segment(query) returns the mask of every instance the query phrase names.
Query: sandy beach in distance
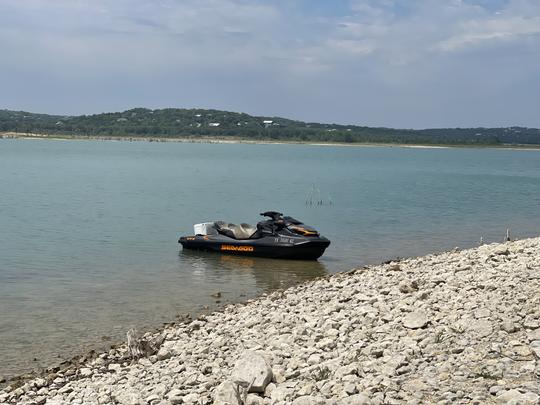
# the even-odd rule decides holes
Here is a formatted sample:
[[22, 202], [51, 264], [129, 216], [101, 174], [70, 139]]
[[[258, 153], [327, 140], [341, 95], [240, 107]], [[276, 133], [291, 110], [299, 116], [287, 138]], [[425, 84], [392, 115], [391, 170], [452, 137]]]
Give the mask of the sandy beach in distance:
[[148, 137], [126, 136], [85, 136], [34, 134], [24, 134], [8, 132], [6, 133], [0, 133], [0, 139], [31, 139], [60, 140], [85, 140], [114, 141], [133, 142], [137, 141], [150, 142], [168, 142], [191, 143], [243, 144], [278, 145], [299, 145], [322, 146], [357, 147], [391, 147], [404, 148], [427, 149], [471, 148], [485, 148], [519, 150], [540, 150], [540, 145], [432, 145], [410, 144], [386, 143], [356, 143], [316, 142], [305, 142], [293, 141], [287, 142], [281, 141], [259, 140], [253, 140], [238, 138], [200, 137]]

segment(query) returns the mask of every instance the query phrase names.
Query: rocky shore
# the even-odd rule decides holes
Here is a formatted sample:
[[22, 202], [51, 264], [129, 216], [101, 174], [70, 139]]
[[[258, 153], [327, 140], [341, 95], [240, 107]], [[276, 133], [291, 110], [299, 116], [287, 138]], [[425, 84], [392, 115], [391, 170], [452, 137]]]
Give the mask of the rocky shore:
[[147, 334], [139, 339], [132, 335], [130, 343], [97, 356], [81, 366], [50, 374], [0, 392], [0, 403], [43, 404], [251, 404], [334, 405], [424, 403], [451, 404], [540, 404], [540, 237], [501, 244], [484, 245], [474, 249], [450, 252], [357, 269], [276, 292], [187, 323], [168, 327], [158, 334]]

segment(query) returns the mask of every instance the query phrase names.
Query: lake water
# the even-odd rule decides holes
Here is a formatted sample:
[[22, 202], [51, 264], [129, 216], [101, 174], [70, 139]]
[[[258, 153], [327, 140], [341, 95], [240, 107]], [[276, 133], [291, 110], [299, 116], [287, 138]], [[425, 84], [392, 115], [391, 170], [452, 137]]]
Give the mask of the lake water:
[[[16, 374], [51, 364], [89, 348], [99, 347], [104, 336], [119, 340], [132, 325], [141, 328], [157, 326], [187, 312], [197, 314], [217, 305], [211, 294], [222, 291], [222, 305], [325, 274], [394, 258], [477, 245], [481, 236], [486, 242], [502, 240], [508, 227], [514, 237], [538, 236], [540, 227], [540, 151], [488, 149], [419, 149], [388, 147], [337, 147], [327, 146], [13, 140], [0, 140], [0, 376]], [[259, 211], [278, 210], [315, 226], [333, 242], [319, 262], [296, 262], [236, 257], [181, 251], [176, 239], [182, 234], [192, 234], [192, 223], [213, 220], [256, 223]], [[307, 204], [315, 184], [326, 205]]]

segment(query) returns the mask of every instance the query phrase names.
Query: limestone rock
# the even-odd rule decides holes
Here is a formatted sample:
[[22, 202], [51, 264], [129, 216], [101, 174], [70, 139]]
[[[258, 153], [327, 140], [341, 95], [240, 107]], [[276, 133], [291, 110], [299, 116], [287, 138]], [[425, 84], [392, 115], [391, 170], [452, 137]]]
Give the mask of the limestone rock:
[[182, 396], [182, 403], [189, 404], [193, 404], [197, 402], [199, 397], [196, 393], [191, 393], [187, 395], [186, 394], [183, 398]]
[[416, 311], [408, 313], [403, 319], [403, 325], [407, 328], [412, 329], [416, 329], [421, 328], [427, 325], [428, 321], [428, 317], [424, 311]]
[[539, 340], [540, 342], [540, 329], [536, 329], [534, 330], [528, 330], [526, 334], [527, 334], [528, 339], [531, 341]]
[[183, 393], [181, 390], [177, 389], [172, 389], [167, 395], [167, 397], [170, 403], [175, 404], [181, 404], [183, 401]]
[[490, 321], [481, 319], [483, 320], [476, 320], [470, 324], [468, 329], [481, 338], [489, 336], [493, 331], [492, 325]]
[[393, 262], [389, 264], [388, 270], [393, 271], [400, 271], [401, 269], [401, 267], [399, 263], [397, 263]]
[[160, 399], [160, 397], [159, 396], [155, 394], [152, 394], [145, 398], [145, 402], [148, 404], [152, 405], [157, 403]]
[[418, 284], [416, 280], [411, 281], [407, 280], [403, 280], [398, 284], [398, 289], [403, 293], [411, 293], [418, 290]]
[[80, 375], [83, 377], [90, 377], [93, 373], [93, 371], [89, 368], [84, 368], [80, 369]]
[[158, 351], [156, 355], [158, 360], [162, 360], [169, 359], [172, 355], [172, 353], [164, 347], [161, 347]]
[[249, 392], [263, 392], [272, 379], [272, 370], [266, 361], [264, 357], [257, 353], [252, 351], [247, 351], [238, 359], [232, 372], [231, 379], [245, 387], [250, 387]]
[[494, 249], [493, 252], [494, 255], [505, 255], [505, 256], [510, 254], [510, 252], [507, 246], [503, 245], [500, 245]]
[[145, 402], [141, 397], [139, 392], [135, 390], [131, 389], [128, 390], [122, 389], [113, 394], [113, 396], [117, 403], [123, 405], [143, 405]]
[[321, 397], [311, 396], [302, 396], [297, 398], [291, 403], [294, 405], [326, 405], [328, 402], [325, 398]]
[[242, 399], [240, 393], [240, 388], [238, 384], [234, 382], [230, 381], [225, 381], [216, 388], [214, 395], [214, 405], [242, 405]]
[[497, 402], [502, 404], [513, 405], [537, 405], [540, 398], [537, 394], [531, 392], [523, 393], [515, 389], [513, 389], [504, 392], [497, 397]]
[[370, 405], [373, 403], [372, 402], [369, 397], [363, 394], [356, 394], [351, 396], [344, 398], [339, 401], [339, 405]]
[[504, 319], [501, 323], [501, 330], [503, 330], [507, 332], [508, 333], [513, 333], [517, 331], [518, 329], [517, 325], [511, 320], [509, 319]]
[[264, 399], [256, 394], [251, 393], [249, 394], [248, 394], [245, 400], [245, 405], [264, 405], [265, 403]]
[[276, 402], [285, 402], [290, 399], [290, 397], [292, 394], [292, 390], [289, 388], [282, 386], [277, 386], [272, 392], [270, 396], [271, 399]]
[[530, 345], [530, 350], [535, 354], [536, 358], [540, 359], [540, 340], [535, 340], [537, 341], [532, 341]]
[[523, 326], [528, 329], [539, 329], [540, 327], [540, 320], [527, 318], [523, 323]]

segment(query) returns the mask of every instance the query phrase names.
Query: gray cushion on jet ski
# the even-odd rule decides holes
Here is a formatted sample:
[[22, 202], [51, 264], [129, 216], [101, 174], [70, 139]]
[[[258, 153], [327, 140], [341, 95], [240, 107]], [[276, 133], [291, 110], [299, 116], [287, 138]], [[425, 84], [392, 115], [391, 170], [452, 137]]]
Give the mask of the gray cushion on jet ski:
[[235, 239], [248, 239], [257, 231], [256, 227], [249, 224], [243, 223], [238, 225], [231, 223], [227, 223], [223, 221], [216, 221], [215, 225], [218, 231], [218, 232]]

